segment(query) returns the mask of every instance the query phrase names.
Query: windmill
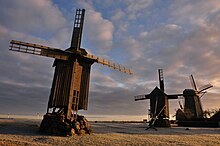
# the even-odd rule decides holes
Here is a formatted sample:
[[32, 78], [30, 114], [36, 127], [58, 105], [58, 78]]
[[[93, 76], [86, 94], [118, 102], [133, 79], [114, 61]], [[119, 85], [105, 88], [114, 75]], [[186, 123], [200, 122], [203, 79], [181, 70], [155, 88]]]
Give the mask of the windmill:
[[66, 122], [76, 120], [77, 116], [78, 110], [87, 110], [88, 106], [88, 100], [89, 86], [91, 65], [95, 62], [114, 69], [128, 74], [132, 74], [132, 71], [119, 64], [113, 63], [107, 60], [95, 56], [88, 53], [85, 49], [81, 48], [81, 42], [85, 11], [85, 9], [77, 9], [76, 11], [71, 43], [70, 48], [63, 50], [59, 49], [36, 44], [29, 43], [13, 40], [10, 43], [10, 49], [8, 50], [14, 51], [48, 57], [55, 58], [53, 65], [55, 69], [52, 85], [48, 102], [47, 113], [49, 113], [52, 111], [56, 113], [64, 113]]
[[194, 79], [193, 75], [190, 75], [189, 77], [191, 85], [193, 89], [185, 89], [183, 92], [182, 96], [184, 97], [185, 101], [184, 107], [181, 108], [177, 110], [176, 117], [176, 119], [179, 121], [188, 120], [200, 120], [204, 118], [203, 115], [203, 111], [201, 101], [201, 97], [207, 92], [206, 90], [213, 87], [213, 85], [209, 84], [204, 85], [199, 88], [197, 88], [196, 83]]
[[[155, 119], [154, 123], [156, 127], [170, 127], [169, 118], [169, 106], [168, 99], [177, 99], [179, 94], [171, 95], [167, 95], [164, 91], [164, 82], [163, 71], [162, 69], [158, 69], [159, 78], [159, 82], [160, 88], [156, 87], [154, 89], [150, 94], [140, 95], [138, 95], [134, 97], [135, 101], [146, 100], [146, 99], [150, 99], [150, 113], [151, 119]], [[156, 116], [156, 120], [155, 118]]]

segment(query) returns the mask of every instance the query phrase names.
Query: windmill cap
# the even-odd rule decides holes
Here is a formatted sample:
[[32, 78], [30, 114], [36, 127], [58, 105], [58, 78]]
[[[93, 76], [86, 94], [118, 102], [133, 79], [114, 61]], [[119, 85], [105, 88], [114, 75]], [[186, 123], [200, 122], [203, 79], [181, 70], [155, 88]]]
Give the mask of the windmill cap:
[[183, 92], [183, 96], [195, 96], [196, 95], [196, 91], [192, 89], [185, 89]]

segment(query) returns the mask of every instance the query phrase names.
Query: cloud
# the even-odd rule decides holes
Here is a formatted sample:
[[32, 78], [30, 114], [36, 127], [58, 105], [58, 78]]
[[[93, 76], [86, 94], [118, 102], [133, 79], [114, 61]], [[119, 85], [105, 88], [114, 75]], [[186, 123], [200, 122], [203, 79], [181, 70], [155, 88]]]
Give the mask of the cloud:
[[203, 20], [207, 18], [210, 14], [215, 13], [219, 10], [220, 6], [220, 4], [218, 0], [212, 0], [207, 3], [207, 1], [205, 0], [197, 0], [193, 1], [193, 2], [189, 0], [184, 0], [186, 1], [175, 1], [173, 2], [171, 7], [170, 8], [170, 13], [172, 17], [172, 20], [177, 22], [178, 23], [188, 23], [192, 25], [196, 25], [200, 23]]
[[[172, 16], [169, 20], [169, 23], [163, 23], [159, 26], [147, 31], [140, 32], [139, 37], [135, 36], [131, 36], [124, 38], [123, 45], [129, 55], [129, 60], [128, 64], [133, 67], [135, 74], [133, 77], [133, 85], [137, 87], [137, 83], [141, 83], [140, 85], [151, 87], [158, 85], [157, 82], [153, 82], [153, 80], [157, 80], [157, 68], [164, 68], [165, 80], [165, 88], [168, 93], [182, 93], [183, 90], [187, 88], [191, 88], [188, 78], [188, 74], [193, 74], [197, 78], [198, 86], [204, 85], [204, 84], [209, 82], [213, 84], [213, 88], [209, 90], [210, 94], [207, 94], [209, 99], [209, 104], [203, 106], [207, 108], [212, 104], [216, 106], [217, 100], [212, 92], [216, 90], [219, 86], [217, 78], [219, 78], [218, 72], [219, 68], [217, 67], [219, 63], [219, 49], [217, 49], [219, 45], [219, 37], [220, 35], [218, 26], [219, 6], [216, 1], [208, 4], [204, 0], [201, 5], [197, 2], [192, 2], [185, 3], [181, 4], [177, 2], [171, 5], [170, 8]], [[201, 7], [203, 9], [195, 9], [195, 6]], [[187, 6], [192, 5], [192, 9], [184, 6]], [[171, 110], [178, 107], [176, 104]], [[200, 14], [200, 10], [204, 10]], [[151, 90], [149, 88], [148, 94]], [[188, 12], [189, 8], [191, 12]], [[214, 11], [208, 11], [212, 9]]]
[[[0, 79], [0, 90], [1, 92], [0, 97], [2, 102], [0, 104], [1, 109], [1, 113], [8, 113], [26, 114], [30, 113], [39, 112], [43, 114], [45, 111], [48, 98], [52, 81], [53, 70], [51, 66], [52, 66], [53, 59], [49, 59], [45, 57], [40, 57], [27, 54], [18, 53], [9, 51], [9, 42], [13, 39], [50, 46], [55, 44], [59, 44], [58, 49], [63, 43], [57, 43], [64, 40], [63, 37], [58, 37], [63, 35], [63, 31], [66, 26], [66, 21], [62, 14], [56, 6], [50, 1], [24, 1], [26, 0], [18, 1], [8, 1], [1, 1], [0, 4], [1, 7], [0, 12], [0, 17], [2, 21], [0, 23], [0, 44], [1, 51], [0, 58], [0, 70], [1, 74]], [[47, 34], [55, 34], [52, 38]], [[41, 37], [42, 33], [45, 37]]]
[[6, 26], [11, 30], [21, 32], [25, 32], [34, 33], [40, 35], [45, 31], [49, 33], [53, 32], [53, 31], [61, 28], [65, 25], [66, 21], [56, 5], [53, 4], [52, 1], [48, 0], [47, 1], [41, 0], [36, 1], [32, 0], [23, 0], [17, 1], [9, 0], [7, 1], [1, 1], [0, 3], [1, 7], [0, 12], [1, 25]]
[[98, 50], [99, 52], [99, 53], [103, 54], [107, 52], [112, 48], [114, 27], [111, 21], [107, 19], [103, 18], [102, 14], [94, 9], [94, 8], [91, 2], [83, 1], [81, 1], [78, 3], [86, 9], [85, 23], [84, 30], [84, 36], [88, 42], [89, 43], [93, 46], [94, 50]]
[[88, 35], [91, 42], [94, 46], [97, 46], [97, 50], [98, 49], [105, 52], [112, 48], [112, 43], [114, 27], [111, 22], [106, 19], [103, 19], [100, 13], [96, 12], [92, 10], [88, 10], [87, 13], [87, 20], [86, 20], [88, 25], [87, 28]]
[[111, 20], [115, 21], [119, 21], [119, 20], [124, 18], [126, 14], [125, 13], [123, 10], [119, 9], [117, 9], [116, 11], [115, 9], [113, 16], [112, 15]]
[[127, 3], [127, 7], [126, 11], [129, 15], [128, 14], [128, 19], [132, 20], [135, 19], [136, 19], [140, 16], [141, 16], [143, 10], [144, 10], [151, 4], [152, 4], [153, 1], [151, 0], [142, 0], [136, 1], [128, 0], [124, 3]]

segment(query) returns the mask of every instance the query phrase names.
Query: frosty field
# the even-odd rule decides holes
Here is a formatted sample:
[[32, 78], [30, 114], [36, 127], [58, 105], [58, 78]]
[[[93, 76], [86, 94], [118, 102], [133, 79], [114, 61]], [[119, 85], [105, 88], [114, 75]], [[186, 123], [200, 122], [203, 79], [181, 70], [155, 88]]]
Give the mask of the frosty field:
[[170, 128], [158, 128], [158, 131], [154, 131], [153, 129], [145, 130], [147, 125], [143, 123], [123, 123], [101, 122], [91, 122], [93, 133], [90, 135], [77, 136], [69, 137], [52, 136], [46, 135], [42, 135], [39, 131], [40, 120], [20, 119], [5, 119], [1, 118], [0, 121], [0, 145], [63, 145], [116, 145], [120, 146], [125, 145], [184, 145], [220, 145], [220, 128], [190, 128], [186, 131], [186, 127], [178, 127], [174, 126]]

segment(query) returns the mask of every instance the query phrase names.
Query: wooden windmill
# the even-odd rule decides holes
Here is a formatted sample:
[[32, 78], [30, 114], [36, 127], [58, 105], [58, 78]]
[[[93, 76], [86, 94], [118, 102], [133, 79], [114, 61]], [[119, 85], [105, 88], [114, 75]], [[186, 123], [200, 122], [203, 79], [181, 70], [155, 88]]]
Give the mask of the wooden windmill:
[[179, 95], [180, 94], [174, 95], [167, 95], [164, 91], [164, 82], [163, 71], [162, 69], [158, 69], [159, 77], [159, 82], [160, 88], [156, 87], [154, 89], [150, 94], [140, 95], [138, 95], [134, 97], [135, 101], [146, 100], [146, 99], [150, 99], [150, 115], [153, 120], [157, 120], [153, 122], [156, 124], [153, 126], [160, 127], [168, 127], [170, 126], [169, 121], [169, 106], [168, 99], [177, 99]]
[[127, 74], [132, 74], [132, 70], [128, 69], [121, 65], [113, 63], [109, 61], [93, 55], [87, 53], [85, 49], [81, 48], [81, 42], [83, 26], [85, 11], [85, 9], [77, 9], [76, 11], [72, 37], [71, 44], [70, 48], [66, 49], [65, 51], [60, 49], [29, 43], [18, 41], [12, 40], [10, 43], [10, 50], [25, 53], [43, 56], [55, 58], [53, 65], [55, 67], [55, 71], [54, 75], [50, 94], [47, 109], [47, 113], [53, 110], [53, 112], [58, 112], [63, 111], [65, 116], [65, 120], [69, 120], [73, 117], [73, 113], [77, 113], [75, 114], [76, 116], [79, 109], [87, 110], [88, 104], [89, 83], [90, 79], [90, 73], [91, 65], [96, 62], [104, 65]]

